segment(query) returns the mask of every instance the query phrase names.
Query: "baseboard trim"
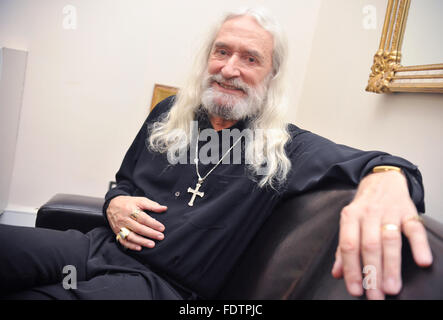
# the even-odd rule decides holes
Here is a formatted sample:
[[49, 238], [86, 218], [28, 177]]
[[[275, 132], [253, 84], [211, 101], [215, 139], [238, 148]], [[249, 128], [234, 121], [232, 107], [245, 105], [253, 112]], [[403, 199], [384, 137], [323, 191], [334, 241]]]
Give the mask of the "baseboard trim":
[[22, 206], [18, 205], [8, 204], [6, 208], [5, 207], [4, 212], [16, 212], [26, 214], [32, 214], [36, 215], [39, 208], [32, 207], [28, 206]]
[[25, 212], [11, 211], [5, 210], [0, 216], [0, 224], [13, 225], [21, 226], [34, 227], [35, 225], [36, 217], [36, 213], [32, 212]]

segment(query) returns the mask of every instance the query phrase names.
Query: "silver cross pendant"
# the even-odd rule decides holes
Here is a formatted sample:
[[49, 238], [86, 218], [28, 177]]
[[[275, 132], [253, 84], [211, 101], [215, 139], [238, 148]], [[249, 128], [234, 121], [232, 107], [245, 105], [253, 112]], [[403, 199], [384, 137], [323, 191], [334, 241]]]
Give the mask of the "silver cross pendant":
[[201, 197], [205, 196], [204, 195], [204, 192], [199, 192], [199, 187], [200, 189], [202, 182], [203, 184], [203, 180], [199, 179], [196, 185], [195, 189], [193, 189], [190, 187], [187, 189], [188, 193], [192, 193], [193, 194], [189, 203], [188, 204], [189, 206], [193, 206], [195, 199], [197, 195]]

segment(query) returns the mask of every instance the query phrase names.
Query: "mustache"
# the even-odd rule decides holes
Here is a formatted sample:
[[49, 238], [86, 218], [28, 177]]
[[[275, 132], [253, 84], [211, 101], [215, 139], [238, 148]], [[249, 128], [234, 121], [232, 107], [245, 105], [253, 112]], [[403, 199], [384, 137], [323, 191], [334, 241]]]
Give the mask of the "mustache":
[[232, 79], [227, 79], [223, 77], [220, 73], [212, 75], [208, 75], [206, 81], [206, 87], [209, 88], [213, 82], [217, 82], [217, 83], [226, 85], [234, 87], [237, 89], [241, 90], [247, 94], [249, 94], [251, 89], [248, 85], [238, 78]]

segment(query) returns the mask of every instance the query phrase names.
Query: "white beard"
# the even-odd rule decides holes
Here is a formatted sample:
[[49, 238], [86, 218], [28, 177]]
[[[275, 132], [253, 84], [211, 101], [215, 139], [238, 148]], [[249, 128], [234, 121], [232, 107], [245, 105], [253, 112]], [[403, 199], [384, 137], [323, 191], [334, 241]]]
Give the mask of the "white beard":
[[[220, 74], [210, 75], [207, 71], [203, 80], [203, 81], [203, 86], [202, 103], [203, 107], [209, 114], [221, 117], [227, 120], [241, 120], [250, 117], [256, 116], [260, 113], [265, 102], [270, 76], [266, 77], [260, 84], [252, 88], [239, 79], [227, 80]], [[235, 87], [241, 89], [246, 93], [246, 97], [240, 97], [219, 91], [213, 88], [212, 85], [213, 81], [221, 82]]]

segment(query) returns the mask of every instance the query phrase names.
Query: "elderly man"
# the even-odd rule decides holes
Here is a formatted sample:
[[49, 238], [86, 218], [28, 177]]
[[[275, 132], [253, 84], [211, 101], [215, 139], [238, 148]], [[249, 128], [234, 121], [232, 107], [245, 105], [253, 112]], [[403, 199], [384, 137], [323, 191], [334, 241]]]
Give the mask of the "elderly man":
[[[363, 295], [362, 266], [373, 265], [377, 271], [377, 287], [366, 292], [369, 299], [381, 299], [386, 294], [397, 294], [401, 288], [401, 231], [409, 238], [415, 262], [421, 266], [430, 266], [432, 259], [424, 228], [417, 218], [417, 210], [424, 211], [422, 178], [417, 168], [406, 160], [381, 152], [365, 152], [337, 144], [285, 122], [285, 76], [286, 46], [278, 25], [261, 10], [247, 10], [226, 16], [213, 32], [197, 58], [191, 77], [177, 97], [168, 98], [155, 107], [143, 125], [129, 149], [117, 174], [117, 186], [108, 192], [103, 210], [110, 228], [97, 228], [85, 235], [73, 231], [63, 232], [14, 227], [15, 239], [22, 239], [13, 257], [2, 249], [1, 278], [5, 290], [32, 288], [14, 297], [100, 298], [187, 299], [215, 297], [238, 259], [277, 203], [283, 199], [314, 189], [336, 184], [359, 185], [354, 201], [342, 210], [339, 243], [332, 275], [337, 278], [344, 277], [349, 293], [355, 296]], [[79, 271], [77, 289], [62, 290], [61, 281], [61, 267], [66, 264], [75, 265]], [[20, 279], [20, 272], [13, 270], [30, 256], [34, 257], [26, 267], [26, 277]], [[233, 140], [226, 132], [250, 132]], [[10, 231], [6, 229], [0, 233], [5, 238]], [[203, 136], [212, 138], [208, 146]]]

